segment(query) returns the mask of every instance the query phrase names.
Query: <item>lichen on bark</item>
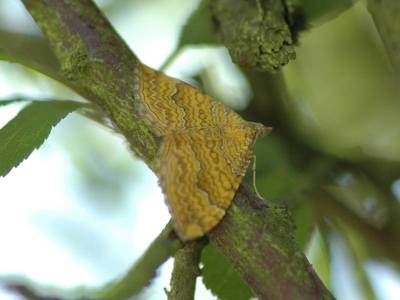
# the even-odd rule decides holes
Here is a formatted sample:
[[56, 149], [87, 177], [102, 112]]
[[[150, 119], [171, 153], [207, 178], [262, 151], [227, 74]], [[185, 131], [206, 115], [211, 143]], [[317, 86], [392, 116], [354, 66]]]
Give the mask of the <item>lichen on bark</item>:
[[214, 245], [231, 263], [254, 293], [260, 299], [294, 299], [303, 300], [320, 299], [333, 300], [334, 298], [318, 277], [296, 242], [294, 236], [294, 225], [290, 212], [285, 208], [269, 207], [264, 200], [250, 195], [245, 187], [241, 186], [236, 194], [233, 204], [220, 224], [207, 235]]
[[[134, 74], [139, 62], [91, 0], [22, 0], [33, 17], [48, 39], [66, 75], [81, 89], [86, 92], [81, 95], [89, 95], [88, 99], [99, 104], [125, 137], [130, 145], [145, 161], [151, 168], [155, 163], [158, 146], [157, 139], [143, 121], [135, 115], [135, 97]], [[245, 277], [246, 281], [259, 299], [281, 299], [288, 295], [293, 295], [292, 299], [333, 299], [318, 278], [296, 245], [291, 234], [293, 227], [285, 209], [269, 209], [262, 201], [242, 188], [236, 194], [234, 203], [218, 226], [207, 235], [217, 247]], [[104, 294], [104, 299], [125, 299], [142, 289], [151, 277], [155, 276], [155, 269], [179, 248], [179, 241], [170, 243], [170, 239], [163, 234], [153, 244], [128, 275]], [[269, 61], [270, 67], [279, 66], [283, 61], [278, 59], [280, 54], [273, 51], [281, 48], [294, 55], [289, 49], [293, 46], [287, 25], [282, 24], [282, 6], [273, 6], [271, 1], [265, 1], [258, 8], [255, 24], [247, 20], [242, 23], [244, 32], [267, 47], [270, 40], [274, 42], [268, 52], [279, 61]], [[260, 37], [254, 36], [249, 32], [252, 26], [264, 25], [271, 23], [270, 31]], [[280, 17], [267, 13], [267, 8], [281, 13]], [[265, 7], [269, 2], [272, 7]], [[243, 46], [247, 42], [242, 40]], [[120, 298], [114, 296], [122, 294]]]
[[264, 71], [275, 72], [295, 57], [294, 42], [290, 28], [287, 22], [287, 13], [285, 5], [281, 0], [256, 0], [252, 1], [240, 0], [215, 0], [210, 2], [210, 7], [215, 23], [215, 28], [217, 34], [228, 49], [234, 62], [248, 68]]
[[132, 150], [152, 167], [156, 162], [157, 152], [159, 142], [151, 130], [140, 118], [136, 117], [136, 102], [133, 84], [135, 77], [133, 69], [139, 64], [138, 59], [130, 50], [103, 16], [91, 0], [73, 1], [62, 0], [52, 1], [23, 0], [24, 4], [48, 39], [60, 63], [63, 75], [74, 85], [90, 93], [90, 98], [85, 94], [81, 95], [89, 100], [97, 103], [111, 119], [115, 126], [127, 139]]

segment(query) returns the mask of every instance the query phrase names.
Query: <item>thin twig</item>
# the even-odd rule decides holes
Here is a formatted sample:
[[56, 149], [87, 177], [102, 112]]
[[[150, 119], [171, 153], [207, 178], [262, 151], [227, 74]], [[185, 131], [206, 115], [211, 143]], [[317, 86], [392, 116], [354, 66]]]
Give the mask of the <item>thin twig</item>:
[[[154, 167], [159, 146], [159, 140], [136, 114], [135, 70], [139, 64], [138, 60], [111, 26], [91, 0], [59, 0], [55, 1], [37, 0], [22, 0], [26, 7], [50, 42], [61, 64], [65, 76], [85, 90], [94, 95], [96, 100], [125, 137], [133, 149], [150, 167]], [[208, 235], [223, 255], [227, 257], [233, 265], [241, 274], [256, 296], [262, 299], [280, 299], [284, 292], [285, 298], [307, 299], [332, 299], [332, 297], [315, 274], [305, 257], [298, 248], [292, 236], [292, 225], [288, 220], [286, 211], [282, 209], [269, 209], [262, 205], [262, 200], [242, 189], [237, 194], [233, 204], [220, 224]], [[126, 299], [133, 294], [138, 293], [154, 276], [157, 268], [180, 247], [181, 243], [170, 229], [163, 232], [124, 278], [99, 295], [100, 299]]]
[[170, 54], [164, 62], [159, 69], [159, 71], [164, 72], [175, 60], [178, 57], [182, 50], [182, 48], [177, 48]]
[[46, 296], [41, 294], [33, 288], [23, 284], [8, 284], [4, 287], [8, 290], [20, 296], [24, 299], [33, 300], [63, 300], [63, 298], [61, 298], [54, 296]]
[[202, 250], [206, 244], [206, 239], [200, 239], [188, 243], [176, 252], [174, 258], [174, 265], [171, 280], [171, 289], [168, 293], [168, 300], [189, 300], [194, 299], [195, 290], [197, 277], [200, 275], [199, 264], [201, 254]]
[[111, 284], [112, 285], [98, 294], [95, 298], [103, 300], [122, 300], [127, 299], [132, 296], [139, 293], [143, 288], [147, 286], [152, 279], [156, 276], [156, 272], [160, 265], [161, 265], [181, 247], [182, 247], [182, 243], [176, 235], [173, 230], [172, 222], [169, 222], [157, 238], [152, 243], [142, 256], [121, 280]]

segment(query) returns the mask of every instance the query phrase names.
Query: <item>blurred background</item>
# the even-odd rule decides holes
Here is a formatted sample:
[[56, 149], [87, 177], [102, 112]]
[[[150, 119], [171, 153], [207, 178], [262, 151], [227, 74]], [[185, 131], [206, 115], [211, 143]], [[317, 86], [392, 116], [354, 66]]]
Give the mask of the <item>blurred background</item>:
[[[283, 69], [281, 74], [273, 75], [244, 71], [232, 63], [226, 49], [218, 45], [184, 45], [165, 70], [169, 74], [199, 86], [243, 115], [247, 120], [260, 121], [275, 128], [271, 135], [257, 142], [255, 151], [257, 158], [257, 188], [270, 204], [290, 206], [296, 223], [296, 237], [319, 275], [338, 299], [400, 299], [400, 85], [391, 68], [380, 39], [364, 3], [360, 2], [330, 20], [318, 21], [300, 36], [296, 59]], [[124, 274], [168, 222], [169, 215], [155, 176], [143, 163], [132, 155], [121, 136], [77, 114], [71, 114], [56, 127], [42, 147], [0, 181], [0, 282], [11, 280], [64, 289], [80, 287], [99, 287]], [[177, 47], [182, 27], [200, 1], [194, 0], [105, 0], [96, 2], [131, 48], [145, 64], [158, 69]], [[74, 92], [46, 76], [17, 64], [0, 61], [0, 100], [22, 94], [34, 98], [81, 99]], [[20, 1], [0, 1], [0, 49], [11, 34], [41, 35]], [[164, 287], [168, 287], [172, 263], [170, 259], [161, 269], [158, 278], [139, 298], [144, 299], [165, 299]], [[18, 113], [23, 103], [0, 107], [0, 126], [4, 125]], [[196, 299], [215, 299], [199, 280]], [[22, 299], [9, 291], [0, 288], [0, 299]]]

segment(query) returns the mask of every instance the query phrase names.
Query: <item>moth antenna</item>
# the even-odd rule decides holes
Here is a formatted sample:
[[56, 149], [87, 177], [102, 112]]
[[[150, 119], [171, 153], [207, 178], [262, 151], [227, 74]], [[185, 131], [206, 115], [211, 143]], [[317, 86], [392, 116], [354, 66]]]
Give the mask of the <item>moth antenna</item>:
[[253, 164], [252, 168], [253, 176], [253, 187], [256, 194], [259, 198], [263, 199], [263, 198], [260, 194], [257, 189], [256, 182], [256, 155], [253, 155]]

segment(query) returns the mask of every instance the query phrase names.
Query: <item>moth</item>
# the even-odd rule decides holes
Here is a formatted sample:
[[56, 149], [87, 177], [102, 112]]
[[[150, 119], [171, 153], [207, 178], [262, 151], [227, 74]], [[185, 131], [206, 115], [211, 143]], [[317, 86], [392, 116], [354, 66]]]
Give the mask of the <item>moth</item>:
[[180, 238], [185, 241], [194, 239], [204, 235], [220, 222], [231, 203], [252, 158], [252, 147], [256, 139], [267, 134], [271, 129], [261, 124], [246, 121], [228, 107], [188, 84], [143, 65], [137, 68], [135, 88], [138, 110], [138, 114], [161, 140], [158, 156], [158, 163], [155, 171], [159, 179], [159, 183], [165, 195], [168, 207], [174, 221], [176, 231]]

